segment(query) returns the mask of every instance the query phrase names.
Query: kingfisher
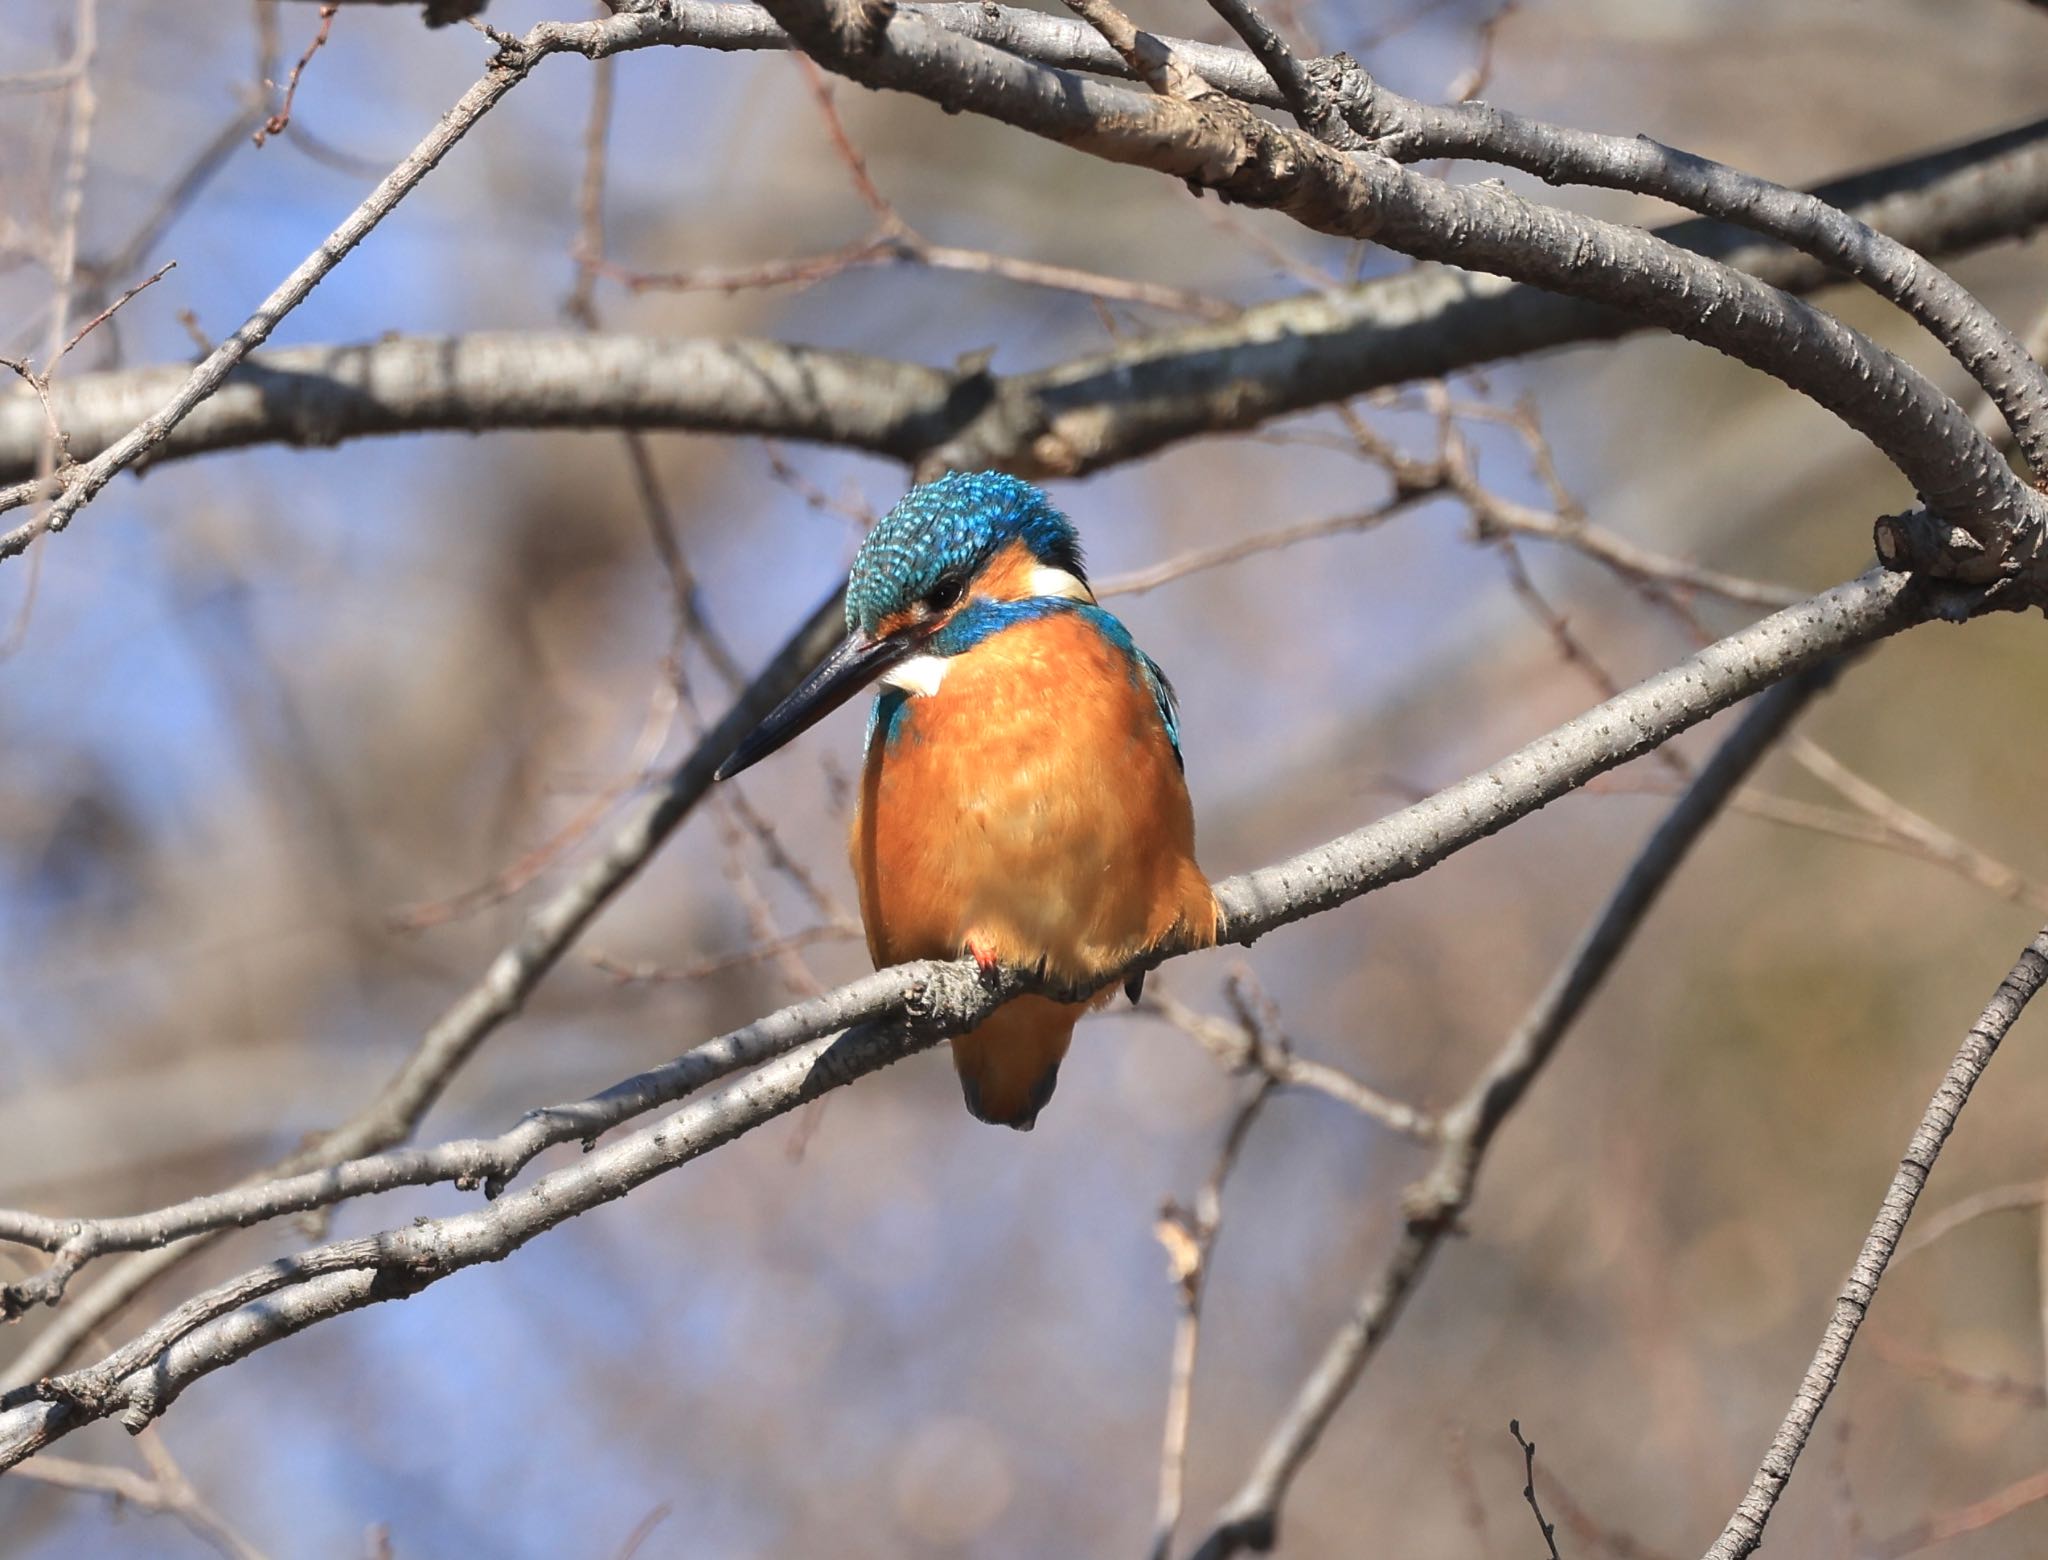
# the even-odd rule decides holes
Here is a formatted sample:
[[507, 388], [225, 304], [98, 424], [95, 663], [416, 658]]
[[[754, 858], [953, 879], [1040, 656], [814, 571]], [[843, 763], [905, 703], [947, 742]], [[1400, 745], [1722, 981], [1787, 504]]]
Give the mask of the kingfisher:
[[[1029, 1131], [1052, 1094], [1078, 1018], [1113, 997], [1116, 973], [1136, 955], [1167, 943], [1207, 947], [1218, 937], [1222, 912], [1196, 857], [1173, 687], [1118, 619], [1095, 602], [1075, 528], [1038, 488], [1005, 473], [954, 473], [914, 488], [868, 533], [849, 572], [845, 639], [729, 756], [717, 774], [728, 779], [774, 752], [871, 683], [880, 683], [868, 723], [851, 852], [868, 949], [878, 968], [914, 959], [973, 957], [985, 971], [1004, 965], [1039, 970], [1082, 1001], [1019, 994], [951, 1043], [967, 1109], [981, 1121]], [[1143, 975], [1125, 985], [1135, 1002]]]

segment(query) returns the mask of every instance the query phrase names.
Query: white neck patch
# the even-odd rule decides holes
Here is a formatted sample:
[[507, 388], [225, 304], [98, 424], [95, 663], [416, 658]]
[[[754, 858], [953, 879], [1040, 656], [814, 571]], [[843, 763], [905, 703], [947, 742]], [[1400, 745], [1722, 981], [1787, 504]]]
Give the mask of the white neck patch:
[[885, 685], [899, 689], [913, 695], [930, 696], [937, 693], [950, 666], [949, 658], [927, 654], [910, 657], [890, 668], [879, 680]]
[[[932, 696], [938, 692], [950, 667], [950, 658], [927, 654], [910, 657], [891, 668], [879, 679], [883, 685], [899, 689], [914, 696]], [[1032, 597], [1057, 597], [1092, 604], [1097, 600], [1085, 582], [1067, 570], [1038, 566], [1031, 570], [1027, 583]]]
[[1032, 569], [1028, 578], [1029, 593], [1035, 597], [1060, 597], [1093, 605], [1096, 599], [1084, 581], [1068, 571], [1039, 565]]

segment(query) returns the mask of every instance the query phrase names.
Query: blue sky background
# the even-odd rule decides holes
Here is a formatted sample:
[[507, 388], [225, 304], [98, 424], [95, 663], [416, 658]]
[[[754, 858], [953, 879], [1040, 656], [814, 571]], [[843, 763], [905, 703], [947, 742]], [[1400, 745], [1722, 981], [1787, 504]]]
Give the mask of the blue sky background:
[[[668, 643], [668, 603], [615, 441], [602, 435], [495, 433], [244, 451], [123, 478], [40, 550], [23, 644], [0, 664], [0, 1201], [58, 1211], [129, 1211], [224, 1184], [355, 1110], [563, 874], [427, 933], [392, 931], [392, 911], [468, 890], [545, 838], [628, 765]], [[1174, 1295], [1152, 1227], [1162, 1197], [1194, 1194], [1239, 1084], [1163, 1024], [1118, 1015], [1093, 1021], [1038, 1132], [1024, 1139], [967, 1120], [944, 1060], [925, 1056], [847, 1091], [802, 1130], [780, 1123], [484, 1269], [317, 1329], [193, 1388], [161, 1429], [196, 1488], [270, 1554], [353, 1554], [384, 1523], [397, 1555], [607, 1556], [667, 1504], [641, 1555], [1134, 1553], [1147, 1541]], [[1509, 1415], [1532, 1422], [1579, 1497], [1648, 1540], [1683, 1550], [1739, 1485], [1943, 1048], [2025, 934], [2030, 911], [1901, 857], [1731, 819], [1503, 1147], [1478, 1209], [1302, 1485], [1287, 1528], [1296, 1553], [1517, 1553], [1527, 1547]], [[1371, 534], [1310, 543], [1115, 604], [1179, 686], [1205, 865], [1218, 877], [1314, 844], [1495, 757], [1592, 701], [1452, 507], [1431, 506]], [[1841, 171], [2040, 113], [2022, 7], [1974, 0], [1968, 39], [1905, 6], [1542, 3], [1502, 27], [1496, 100], [1601, 128], [1645, 131], [1791, 180]], [[1240, 959], [1279, 997], [1300, 1048], [1428, 1105], [1447, 1102], [1512, 1023], [1656, 815], [1648, 798], [1578, 797], [1418, 881], [1165, 980], [1205, 1009]], [[1492, 371], [1456, 392], [1539, 406], [1566, 480], [1602, 525], [1722, 566], [1819, 587], [1865, 565], [1868, 516], [1907, 497], [1855, 438], [1745, 371], [1681, 343], [1641, 342]], [[468, 27], [426, 33], [404, 9], [346, 7], [300, 84], [293, 137], [238, 151], [148, 258], [179, 265], [66, 362], [64, 374], [179, 360], [233, 328], [478, 75], [489, 49]], [[1189, 1523], [1224, 1498], [1390, 1234], [1420, 1154], [1318, 1097], [1274, 1103], [1232, 1184], [1195, 1411]], [[542, 67], [276, 333], [278, 347], [566, 324], [588, 64], [568, 57]], [[816, 253], [868, 225], [788, 58], [653, 51], [619, 60], [608, 213], [612, 259], [651, 271]], [[1304, 284], [1182, 190], [922, 107], [839, 90], [879, 184], [930, 239], [1161, 280], [1250, 304]], [[1980, 755], [1983, 711], [2039, 692], [2039, 630], [1995, 622], [1885, 650], [1814, 726], [1916, 804], [2032, 872], [2044, 872], [2036, 731]], [[781, 293], [598, 295], [608, 329], [757, 335], [944, 364], [986, 347], [1008, 373], [1103, 349], [1110, 338], [1086, 300], [974, 277], [890, 270]], [[1316, 417], [1053, 486], [1105, 577], [1234, 535], [1370, 505], [1386, 486]], [[532, 1104], [581, 1095], [787, 999], [770, 968], [683, 986], [624, 988], [574, 956], [459, 1080], [424, 1135], [496, 1131]], [[254, 46], [246, 8], [104, 0], [83, 250], [104, 254], [240, 100]], [[667, 494], [716, 623], [753, 667], [839, 577], [858, 532], [777, 479], [757, 442], [657, 436]], [[1924, 1403], [1901, 1378], [1850, 1402], [1874, 1530], [1978, 1492], [1993, 1441], [2016, 1475], [2048, 1454], [2038, 1419]], [[697, 817], [586, 939], [605, 955], [677, 966], [748, 943], [714, 818]], [[1999, 1368], [2037, 1369], [2031, 1251], [2019, 1241], [1902, 1283], [1898, 1333]], [[1377, 3], [1315, 7], [1313, 30], [1405, 90], [1435, 96], [1473, 59], [1476, 8], [1459, 0], [1413, 21]], [[30, 1555], [203, 1553], [177, 1525], [10, 1479], [0, 1491], [0, 1551]], [[828, 765], [851, 766], [861, 715], [848, 711], [750, 781], [748, 793], [843, 901], [850, 898]], [[1585, 563], [1529, 546], [1535, 576], [1624, 681], [1669, 662], [1684, 636]], [[47, 208], [54, 100], [0, 94], [0, 207], [31, 230]], [[2042, 1068], [2017, 1062], [1956, 1174], [2037, 1175]], [[0, 70], [60, 58], [69, 5], [0, 0]], [[791, 448], [805, 481], [878, 509], [902, 490], [893, 462]], [[27, 261], [0, 270], [0, 342], [41, 354], [49, 278]], [[2029, 318], [2043, 294], [2031, 246], [1961, 268], [2009, 318]], [[1229, 220], [1339, 276], [1403, 264], [1238, 211]], [[1546, 497], [1510, 436], [1474, 424], [1488, 483], [1530, 504]], [[466, 1204], [432, 1191], [341, 1210], [338, 1236]], [[294, 1242], [284, 1228], [237, 1239], [179, 1281], [232, 1274]], [[312, 37], [314, 6], [277, 7], [286, 62]], [[1941, 373], [1935, 353], [1860, 304], [1851, 314]], [[1374, 407], [1374, 424], [1419, 450], [1426, 418]], [[127, 1464], [135, 1453], [106, 1428], [65, 1450]], [[557, 8], [494, 0], [490, 21], [516, 32]], [[29, 569], [0, 569], [0, 623], [24, 607]], [[865, 968], [846, 944], [811, 959], [826, 982]], [[1786, 1515], [1793, 1535], [1831, 1532], [1819, 1497]], [[807, 912], [749, 853], [785, 926]], [[1170, 316], [1117, 306], [1120, 331], [1172, 329]], [[1185, 5], [1144, 19], [1183, 31], [1215, 24]], [[1461, 1457], [1491, 1526], [1472, 1530]]]

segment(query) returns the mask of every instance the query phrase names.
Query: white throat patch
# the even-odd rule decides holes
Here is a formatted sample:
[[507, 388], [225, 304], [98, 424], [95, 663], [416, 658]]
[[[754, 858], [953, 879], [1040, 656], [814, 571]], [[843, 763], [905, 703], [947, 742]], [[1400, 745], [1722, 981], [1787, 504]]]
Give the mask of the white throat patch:
[[910, 657], [887, 670], [879, 680], [885, 685], [896, 688], [913, 695], [930, 696], [936, 694], [950, 666], [950, 661], [947, 657], [925, 654]]
[[[879, 680], [884, 685], [896, 688], [915, 696], [932, 696], [938, 692], [950, 666], [950, 658], [927, 654], [911, 656], [885, 672]], [[1085, 582], [1068, 571], [1043, 566], [1033, 567], [1028, 577], [1029, 593], [1034, 597], [1057, 597], [1093, 605], [1096, 599]]]

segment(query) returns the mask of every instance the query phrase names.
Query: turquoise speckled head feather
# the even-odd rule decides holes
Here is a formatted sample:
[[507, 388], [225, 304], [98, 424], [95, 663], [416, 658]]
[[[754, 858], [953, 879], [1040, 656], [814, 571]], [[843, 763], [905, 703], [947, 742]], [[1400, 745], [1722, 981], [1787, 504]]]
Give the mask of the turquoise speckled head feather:
[[873, 634], [882, 621], [924, 599], [949, 580], [963, 584], [1006, 543], [1019, 540], [1041, 564], [1085, 579], [1079, 542], [1072, 525], [1038, 488], [1011, 475], [989, 472], [951, 474], [911, 490], [870, 532], [852, 565], [846, 599], [848, 629]]

